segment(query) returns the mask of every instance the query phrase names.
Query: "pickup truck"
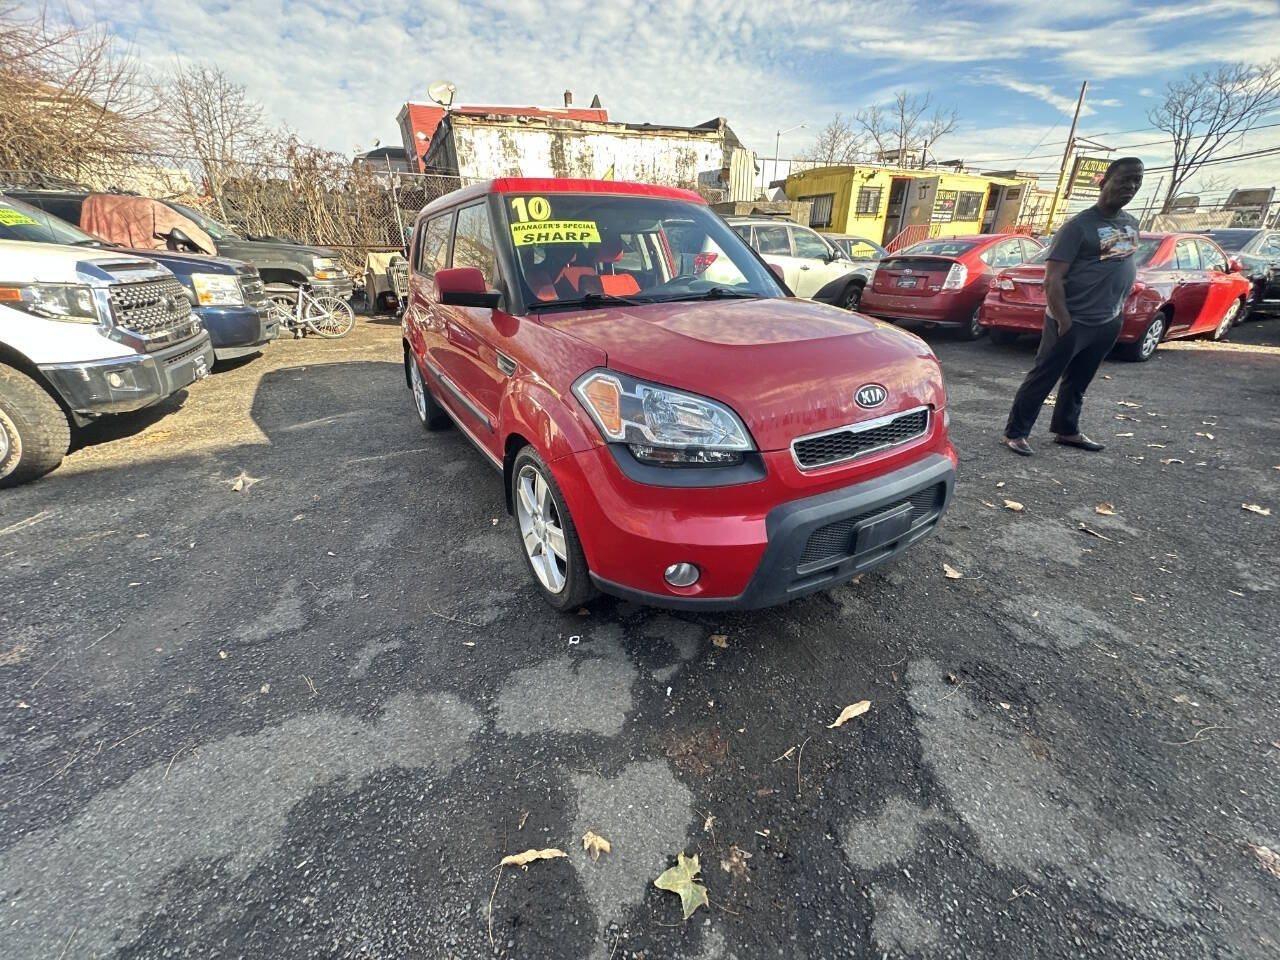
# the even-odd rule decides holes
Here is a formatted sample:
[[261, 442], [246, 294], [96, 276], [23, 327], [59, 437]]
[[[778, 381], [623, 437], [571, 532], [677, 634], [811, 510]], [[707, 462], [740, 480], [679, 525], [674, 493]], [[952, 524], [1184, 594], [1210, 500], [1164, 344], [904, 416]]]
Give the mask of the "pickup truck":
[[122, 248], [83, 231], [48, 213], [5, 194], [0, 194], [0, 239], [59, 244], [98, 249], [115, 249], [152, 260], [171, 271], [183, 285], [195, 311], [211, 338], [217, 361], [224, 361], [260, 352], [279, 335], [279, 321], [271, 310], [263, 281], [251, 264], [206, 255]]
[[[353, 291], [352, 276], [343, 266], [336, 252], [327, 248], [305, 245], [272, 238], [241, 237], [230, 227], [187, 205], [169, 200], [155, 201], [189, 219], [213, 240], [217, 249], [206, 252], [252, 264], [257, 268], [269, 295], [293, 296], [296, 289], [306, 282], [315, 294], [350, 298]], [[59, 190], [27, 190], [11, 189], [5, 194], [42, 209], [74, 225], [85, 227], [80, 215], [84, 201], [95, 194], [83, 191]], [[105, 236], [108, 241], [116, 241], [117, 237]]]
[[103, 415], [150, 407], [206, 375], [215, 358], [212, 345], [182, 286], [172, 273], [150, 260], [109, 250], [0, 239], [0, 487], [13, 486], [36, 479], [57, 467], [69, 449], [71, 425], [81, 426]]

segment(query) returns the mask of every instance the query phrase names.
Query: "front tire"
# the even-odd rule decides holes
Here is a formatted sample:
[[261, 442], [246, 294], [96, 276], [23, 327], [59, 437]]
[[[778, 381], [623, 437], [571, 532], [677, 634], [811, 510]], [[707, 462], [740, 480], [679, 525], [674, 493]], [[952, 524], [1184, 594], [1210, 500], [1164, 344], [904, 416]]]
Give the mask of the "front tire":
[[16, 486], [33, 480], [55, 469], [66, 455], [70, 444], [70, 423], [65, 413], [50, 394], [38, 383], [16, 369], [0, 366], [0, 488]]
[[1244, 305], [1244, 300], [1240, 298], [1233, 301], [1226, 311], [1211, 335], [1211, 339], [1217, 343], [1226, 340], [1238, 320]]
[[839, 304], [843, 309], [856, 312], [859, 309], [865, 285], [854, 282], [850, 282], [844, 293]]
[[1117, 351], [1120, 357], [1131, 362], [1146, 362], [1154, 355], [1167, 329], [1167, 314], [1160, 312], [1154, 315], [1140, 337], [1133, 342], [1121, 345]]
[[527, 568], [544, 600], [557, 611], [564, 612], [576, 608], [596, 594], [572, 518], [550, 470], [532, 446], [525, 446], [516, 456], [511, 473], [511, 500], [514, 508], [519, 546]]

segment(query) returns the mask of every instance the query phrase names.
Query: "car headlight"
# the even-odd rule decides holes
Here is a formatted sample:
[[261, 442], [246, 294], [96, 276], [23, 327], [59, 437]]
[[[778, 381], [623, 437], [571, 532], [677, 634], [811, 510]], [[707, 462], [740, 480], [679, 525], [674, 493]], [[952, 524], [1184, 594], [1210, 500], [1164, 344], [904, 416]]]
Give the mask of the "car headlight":
[[68, 322], [95, 323], [100, 319], [92, 288], [86, 285], [36, 283], [20, 285], [0, 285], [0, 303], [42, 318]]
[[345, 270], [342, 266], [340, 261], [335, 258], [317, 257], [313, 259], [313, 274], [318, 279], [336, 279], [345, 275]]
[[198, 304], [204, 306], [240, 305], [244, 303], [243, 293], [237, 277], [233, 275], [200, 273], [190, 275]]
[[663, 465], [721, 465], [741, 462], [743, 452], [755, 449], [744, 424], [736, 414], [726, 406], [708, 398], [649, 383], [610, 371], [597, 370], [586, 374], [574, 384], [573, 391], [591, 416], [606, 441], [626, 444], [639, 461]]

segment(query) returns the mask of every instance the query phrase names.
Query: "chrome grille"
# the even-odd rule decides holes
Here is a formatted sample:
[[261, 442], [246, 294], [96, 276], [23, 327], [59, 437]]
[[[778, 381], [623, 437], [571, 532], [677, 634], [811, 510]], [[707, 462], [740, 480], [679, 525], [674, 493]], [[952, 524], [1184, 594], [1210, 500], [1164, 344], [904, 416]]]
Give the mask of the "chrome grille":
[[859, 523], [876, 515], [896, 509], [907, 503], [912, 505], [911, 527], [914, 527], [925, 518], [935, 515], [943, 506], [946, 495], [946, 486], [939, 483], [916, 492], [896, 503], [878, 506], [872, 510], [831, 523], [817, 529], [810, 536], [800, 560], [800, 566], [834, 558], [839, 559], [852, 555], [856, 548], [856, 528]]
[[793, 441], [792, 449], [795, 460], [802, 469], [814, 469], [849, 460], [918, 439], [927, 432], [929, 420], [929, 408], [921, 408], [900, 414], [846, 427]]
[[258, 274], [242, 274], [238, 277], [241, 290], [246, 304], [253, 306], [265, 306], [267, 299], [264, 282]]
[[115, 325], [147, 337], [189, 326], [191, 322], [192, 307], [185, 288], [175, 277], [165, 279], [110, 285], [109, 294]]

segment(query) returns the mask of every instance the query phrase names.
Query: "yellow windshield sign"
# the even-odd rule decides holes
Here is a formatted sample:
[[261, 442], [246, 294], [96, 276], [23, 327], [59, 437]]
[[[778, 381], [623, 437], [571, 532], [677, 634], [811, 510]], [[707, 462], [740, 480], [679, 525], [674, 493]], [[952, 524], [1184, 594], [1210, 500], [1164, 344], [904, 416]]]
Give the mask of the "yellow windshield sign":
[[518, 246], [563, 243], [592, 243], [597, 244], [601, 242], [596, 222], [592, 221], [557, 220], [546, 220], [533, 222], [511, 223], [511, 231], [514, 243]]
[[29, 216], [14, 208], [5, 206], [0, 206], [0, 225], [10, 226], [25, 225], [36, 225], [37, 221]]

